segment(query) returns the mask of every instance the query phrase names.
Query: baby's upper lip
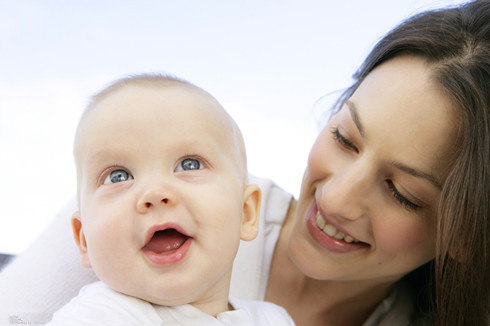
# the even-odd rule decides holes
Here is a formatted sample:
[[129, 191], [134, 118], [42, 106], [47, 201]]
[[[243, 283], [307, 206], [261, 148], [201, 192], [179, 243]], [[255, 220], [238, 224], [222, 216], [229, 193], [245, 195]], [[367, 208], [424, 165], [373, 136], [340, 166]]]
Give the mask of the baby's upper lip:
[[174, 229], [178, 232], [187, 237], [190, 237], [183, 227], [176, 223], [163, 223], [165, 224], [152, 225], [147, 232], [144, 245], [143, 247], [147, 245], [151, 240], [155, 234], [156, 232], [161, 231], [172, 229]]

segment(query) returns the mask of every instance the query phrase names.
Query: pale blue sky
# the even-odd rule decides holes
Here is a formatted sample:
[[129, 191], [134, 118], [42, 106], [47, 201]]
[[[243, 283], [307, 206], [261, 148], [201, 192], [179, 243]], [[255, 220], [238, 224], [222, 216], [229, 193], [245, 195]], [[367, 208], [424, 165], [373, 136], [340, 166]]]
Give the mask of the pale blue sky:
[[347, 1], [311, 0], [250, 0], [246, 1], [190, 0], [142, 0], [78, 1], [56, 0], [0, 0], [0, 167], [2, 174], [0, 185], [0, 252], [17, 253], [25, 249], [52, 219], [56, 213], [75, 193], [75, 175], [71, 153], [73, 133], [79, 116], [89, 96], [112, 80], [128, 74], [147, 72], [167, 72], [187, 79], [212, 93], [235, 118], [243, 131], [248, 151], [250, 172], [273, 179], [289, 191], [297, 195], [309, 148], [317, 132], [312, 107], [315, 101], [324, 94], [347, 86], [354, 71], [377, 39], [404, 18], [418, 11], [463, 2], [446, 0], [355, 0]]

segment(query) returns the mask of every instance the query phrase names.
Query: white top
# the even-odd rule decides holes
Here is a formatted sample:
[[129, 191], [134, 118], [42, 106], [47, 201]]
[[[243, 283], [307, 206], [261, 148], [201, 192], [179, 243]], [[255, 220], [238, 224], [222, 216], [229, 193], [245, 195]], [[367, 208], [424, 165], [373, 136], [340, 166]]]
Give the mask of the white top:
[[[30, 247], [0, 273], [0, 325], [6, 324], [10, 321], [38, 324], [49, 321], [53, 313], [77, 294], [82, 286], [98, 280], [91, 269], [86, 269], [81, 266], [78, 250], [72, 238], [70, 219], [72, 212], [76, 210], [76, 202], [74, 198], [60, 213], [52, 223]], [[230, 292], [233, 296], [247, 299], [264, 300], [267, 286], [271, 260], [281, 227], [287, 213], [292, 196], [267, 179], [252, 178], [249, 182], [259, 184], [262, 190], [262, 200], [259, 233], [257, 238], [250, 242], [242, 242], [235, 261]], [[407, 325], [413, 302], [408, 290], [399, 286], [394, 292], [379, 304], [377, 308], [363, 326]]]
[[179, 325], [194, 326], [248, 326], [257, 325], [294, 326], [294, 322], [283, 308], [271, 303], [237, 299], [230, 296], [229, 301], [235, 310], [220, 313], [214, 318], [189, 304], [172, 307], [153, 305], [143, 300], [116, 292], [100, 281], [88, 285], [82, 288], [79, 295], [54, 314], [53, 319], [48, 326], [83, 326], [87, 325], [96, 326], [175, 326]]
[[[257, 300], [264, 300], [267, 286], [272, 258], [277, 240], [293, 196], [286, 192], [270, 180], [257, 178], [250, 176], [250, 183], [258, 183], [262, 190], [262, 202], [258, 237], [254, 241], [241, 243], [233, 270], [231, 286], [231, 293], [242, 298]], [[413, 309], [413, 296], [405, 284], [401, 283], [381, 302], [362, 326], [401, 326], [410, 324], [410, 315]]]

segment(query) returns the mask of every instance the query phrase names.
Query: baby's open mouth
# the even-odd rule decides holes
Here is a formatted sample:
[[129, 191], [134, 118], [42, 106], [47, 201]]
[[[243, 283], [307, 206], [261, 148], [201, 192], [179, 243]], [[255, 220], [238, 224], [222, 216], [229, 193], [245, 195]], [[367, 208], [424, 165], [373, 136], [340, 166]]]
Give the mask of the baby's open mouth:
[[172, 253], [180, 248], [186, 241], [189, 237], [172, 228], [156, 231], [145, 246], [145, 248], [157, 254], [168, 254]]

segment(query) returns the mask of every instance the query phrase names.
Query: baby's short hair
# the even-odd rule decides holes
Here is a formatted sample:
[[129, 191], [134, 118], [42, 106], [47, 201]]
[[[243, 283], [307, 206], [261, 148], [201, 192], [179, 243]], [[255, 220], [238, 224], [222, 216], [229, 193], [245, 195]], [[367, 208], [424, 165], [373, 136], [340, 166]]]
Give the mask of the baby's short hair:
[[86, 111], [94, 106], [111, 94], [127, 86], [162, 86], [162, 87], [175, 85], [178, 86], [188, 86], [209, 94], [199, 87], [191, 83], [186, 80], [169, 74], [155, 73], [148, 73], [144, 74], [139, 74], [131, 75], [118, 79], [102, 89], [102, 90], [94, 94], [91, 98], [85, 110]]
[[80, 119], [79, 125], [88, 113], [101, 102], [112, 94], [113, 94], [126, 87], [161, 87], [163, 88], [175, 86], [180, 87], [188, 87], [189, 89], [196, 90], [214, 101], [222, 111], [229, 121], [233, 136], [234, 147], [243, 166], [244, 179], [247, 180], [247, 160], [245, 146], [242, 134], [238, 126], [234, 120], [215, 98], [210, 93], [186, 80], [169, 74], [155, 73], [142, 74], [130, 75], [116, 80], [92, 96]]

